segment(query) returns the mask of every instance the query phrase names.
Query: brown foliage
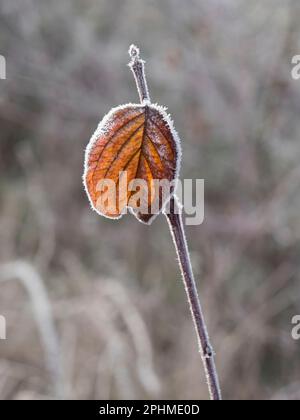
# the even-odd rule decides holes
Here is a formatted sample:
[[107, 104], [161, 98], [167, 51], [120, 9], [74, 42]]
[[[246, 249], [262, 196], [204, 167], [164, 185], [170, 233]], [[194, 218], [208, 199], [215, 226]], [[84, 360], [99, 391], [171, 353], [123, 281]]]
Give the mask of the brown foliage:
[[[129, 104], [112, 110], [101, 122], [87, 149], [86, 156], [86, 165], [84, 177], [85, 185], [93, 207], [100, 213], [108, 217], [115, 218], [119, 217], [127, 206], [134, 210], [138, 207], [145, 210], [136, 214], [139, 220], [147, 222], [152, 218], [151, 209], [153, 202], [159, 199], [159, 209], [163, 206], [161, 189], [155, 187], [154, 180], [166, 180], [171, 181], [175, 179], [178, 164], [179, 146], [175, 139], [176, 135], [167, 119], [163, 108], [148, 104], [144, 105], [133, 105]], [[129, 184], [139, 179], [146, 182], [148, 188], [144, 191], [138, 191], [138, 200], [133, 192], [136, 188], [130, 188]], [[114, 181], [115, 189], [115, 196], [108, 198], [107, 189], [103, 187], [106, 180]], [[126, 173], [126, 178], [122, 176]]]

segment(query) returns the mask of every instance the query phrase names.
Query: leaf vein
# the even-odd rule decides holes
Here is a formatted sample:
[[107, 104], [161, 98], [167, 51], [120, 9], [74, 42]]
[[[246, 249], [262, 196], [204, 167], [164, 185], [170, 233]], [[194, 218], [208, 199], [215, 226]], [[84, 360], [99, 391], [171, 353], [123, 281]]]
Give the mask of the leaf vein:
[[135, 116], [129, 120], [125, 123], [120, 126], [113, 134], [113, 136], [108, 139], [101, 152], [97, 160], [96, 159], [97, 163], [92, 173], [92, 183], [94, 183], [94, 178], [95, 172], [98, 166], [102, 155], [104, 151], [108, 145], [115, 137], [119, 132], [129, 124], [139, 117], [143, 114], [143, 112]]

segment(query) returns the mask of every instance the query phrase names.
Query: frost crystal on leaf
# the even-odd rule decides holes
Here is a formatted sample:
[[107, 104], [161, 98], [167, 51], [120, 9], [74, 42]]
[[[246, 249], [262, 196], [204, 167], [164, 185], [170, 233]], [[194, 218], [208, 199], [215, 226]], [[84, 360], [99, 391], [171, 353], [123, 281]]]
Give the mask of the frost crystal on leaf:
[[[120, 218], [128, 208], [141, 222], [149, 224], [162, 210], [172, 195], [175, 188], [166, 196], [162, 196], [161, 191], [153, 192], [152, 187], [154, 180], [161, 180], [176, 181], [179, 173], [181, 156], [180, 140], [170, 117], [166, 112], [166, 108], [152, 103], [130, 104], [122, 105], [112, 109], [100, 122], [87, 147], [85, 155], [85, 163], [83, 179], [85, 188], [92, 208], [100, 214], [110, 218]], [[143, 200], [144, 206], [142, 210], [134, 204], [131, 199], [133, 194], [124, 189], [133, 179], [141, 179], [145, 181], [151, 194], [146, 191]], [[106, 196], [103, 191], [99, 191], [99, 185], [105, 180], [114, 180], [116, 187], [116, 198], [119, 200], [115, 209], [105, 203]], [[128, 174], [127, 184], [122, 186], [118, 175], [124, 171]], [[151, 213], [152, 205], [154, 200], [158, 200], [158, 212]]]

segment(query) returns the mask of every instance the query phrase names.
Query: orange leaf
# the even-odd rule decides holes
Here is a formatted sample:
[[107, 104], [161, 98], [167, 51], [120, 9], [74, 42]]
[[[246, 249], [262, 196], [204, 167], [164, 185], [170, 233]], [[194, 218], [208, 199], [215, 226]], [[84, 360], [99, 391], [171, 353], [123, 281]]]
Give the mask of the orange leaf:
[[[180, 155], [180, 145], [178, 137], [173, 127], [172, 122], [162, 107], [148, 103], [146, 104], [129, 104], [112, 109], [101, 121], [86, 150], [85, 162], [84, 183], [92, 206], [99, 214], [112, 218], [120, 218], [127, 208], [130, 208], [138, 219], [143, 222], [148, 223], [159, 213], [174, 191], [174, 186], [167, 195], [156, 182], [163, 180], [174, 181], [178, 175]], [[153, 203], [157, 211], [153, 212]]]

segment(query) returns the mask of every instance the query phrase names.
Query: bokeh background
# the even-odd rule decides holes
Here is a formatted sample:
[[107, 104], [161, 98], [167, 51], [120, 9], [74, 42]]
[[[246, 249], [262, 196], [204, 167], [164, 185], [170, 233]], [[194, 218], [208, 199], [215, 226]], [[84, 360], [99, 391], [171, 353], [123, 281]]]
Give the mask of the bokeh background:
[[291, 338], [291, 317], [300, 313], [300, 145], [300, 82], [291, 78], [291, 57], [300, 53], [300, 9], [298, 0], [187, 0], [122, 0], [0, 0], [0, 52], [7, 60], [7, 80], [0, 80], [0, 313], [7, 318], [7, 341], [0, 341], [0, 399], [80, 398], [85, 399], [207, 399], [207, 389], [173, 245], [163, 215], [149, 227], [141, 224], [129, 215], [118, 221], [105, 220], [91, 211], [82, 184], [84, 149], [99, 120], [112, 106], [138, 100], [132, 75], [127, 66], [129, 45], [136, 42], [147, 62], [148, 83], [153, 101], [168, 106], [182, 141], [183, 159], [181, 178], [205, 178], [205, 222], [200, 226], [186, 227], [195, 273], [215, 351], [224, 397], [228, 399], [300, 399], [300, 343]]

